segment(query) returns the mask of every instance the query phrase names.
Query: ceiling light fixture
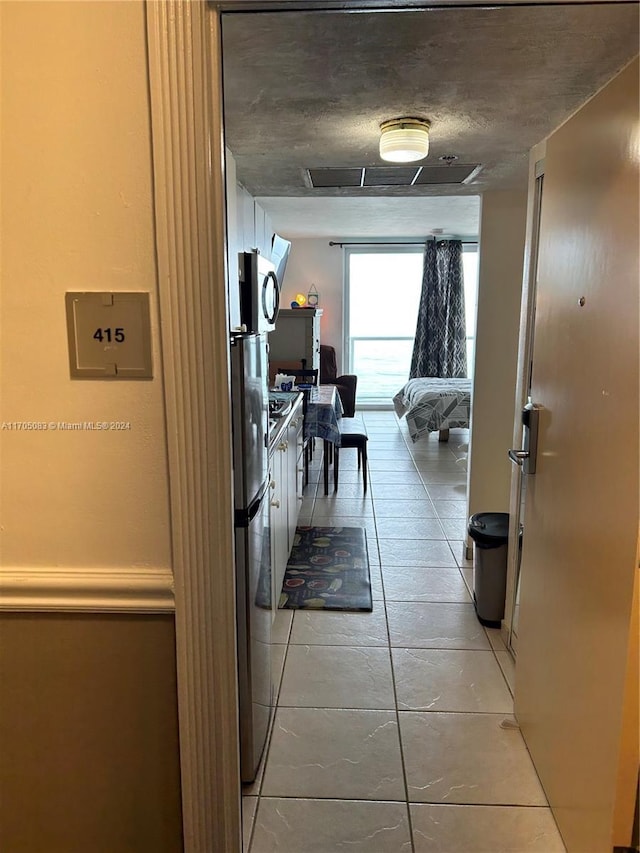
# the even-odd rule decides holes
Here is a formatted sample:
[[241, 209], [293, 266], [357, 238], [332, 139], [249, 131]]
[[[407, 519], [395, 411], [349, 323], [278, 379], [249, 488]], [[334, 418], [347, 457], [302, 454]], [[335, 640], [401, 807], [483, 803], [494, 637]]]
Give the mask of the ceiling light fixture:
[[392, 162], [413, 162], [423, 159], [427, 156], [429, 148], [429, 136], [430, 122], [425, 119], [408, 117], [389, 120], [382, 123], [380, 127], [381, 132], [380, 143], [380, 157], [384, 160]]

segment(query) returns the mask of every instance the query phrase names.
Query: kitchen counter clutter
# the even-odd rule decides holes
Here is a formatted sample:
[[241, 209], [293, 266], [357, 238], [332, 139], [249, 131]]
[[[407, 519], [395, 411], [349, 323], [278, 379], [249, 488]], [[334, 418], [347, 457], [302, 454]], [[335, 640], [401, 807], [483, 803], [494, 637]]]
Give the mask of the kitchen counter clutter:
[[300, 405], [300, 417], [302, 417], [302, 393], [297, 391], [288, 392], [278, 391], [269, 391], [269, 453], [272, 453], [274, 446], [286, 428], [293, 414], [294, 409], [297, 409]]

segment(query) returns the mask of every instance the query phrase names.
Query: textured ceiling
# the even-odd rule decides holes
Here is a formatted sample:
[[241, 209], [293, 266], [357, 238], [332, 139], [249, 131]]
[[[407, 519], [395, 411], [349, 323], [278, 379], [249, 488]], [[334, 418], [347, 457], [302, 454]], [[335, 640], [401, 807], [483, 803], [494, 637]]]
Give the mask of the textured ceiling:
[[[465, 8], [349, 14], [334, 12], [272, 12], [223, 15], [223, 51], [226, 143], [236, 159], [238, 180], [255, 196], [300, 198], [469, 196], [490, 189], [523, 188], [526, 184], [528, 150], [552, 131], [638, 53], [638, 5], [608, 3], [600, 5]], [[426, 163], [437, 164], [441, 156], [455, 154], [461, 163], [480, 163], [484, 168], [466, 185], [371, 188], [311, 189], [305, 172], [310, 167], [356, 167], [382, 165], [378, 153], [379, 125], [384, 120], [405, 115], [423, 116], [431, 121], [431, 150]]]

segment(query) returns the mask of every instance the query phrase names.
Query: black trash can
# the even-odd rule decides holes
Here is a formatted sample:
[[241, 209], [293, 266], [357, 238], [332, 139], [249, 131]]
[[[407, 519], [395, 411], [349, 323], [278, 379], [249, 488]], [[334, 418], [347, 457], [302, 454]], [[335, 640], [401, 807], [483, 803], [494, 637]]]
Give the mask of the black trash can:
[[474, 542], [473, 596], [477, 616], [482, 625], [489, 627], [500, 627], [504, 615], [506, 590], [509, 513], [486, 512], [472, 515], [469, 522], [468, 532]]

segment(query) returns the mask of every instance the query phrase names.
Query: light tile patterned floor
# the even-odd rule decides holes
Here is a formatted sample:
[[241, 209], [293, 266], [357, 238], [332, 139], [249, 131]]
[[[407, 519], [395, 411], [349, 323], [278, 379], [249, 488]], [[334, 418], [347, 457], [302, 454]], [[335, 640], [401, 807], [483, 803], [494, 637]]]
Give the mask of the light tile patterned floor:
[[476, 619], [471, 599], [472, 567], [463, 557], [466, 520], [465, 430], [453, 430], [448, 444], [438, 443], [437, 433], [412, 446], [404, 426], [391, 411], [361, 412], [369, 434], [370, 487], [365, 497], [354, 451], [341, 454], [339, 494], [322, 495], [318, 452], [302, 509], [301, 523], [357, 525], [367, 530], [374, 608], [371, 614], [283, 611], [274, 659], [284, 666], [278, 703], [265, 756], [254, 785], [245, 786], [243, 801], [244, 849], [253, 853], [330, 853], [349, 850], [369, 853], [563, 853], [563, 846], [520, 732], [499, 725], [512, 712], [513, 662], [497, 630], [484, 629]]

